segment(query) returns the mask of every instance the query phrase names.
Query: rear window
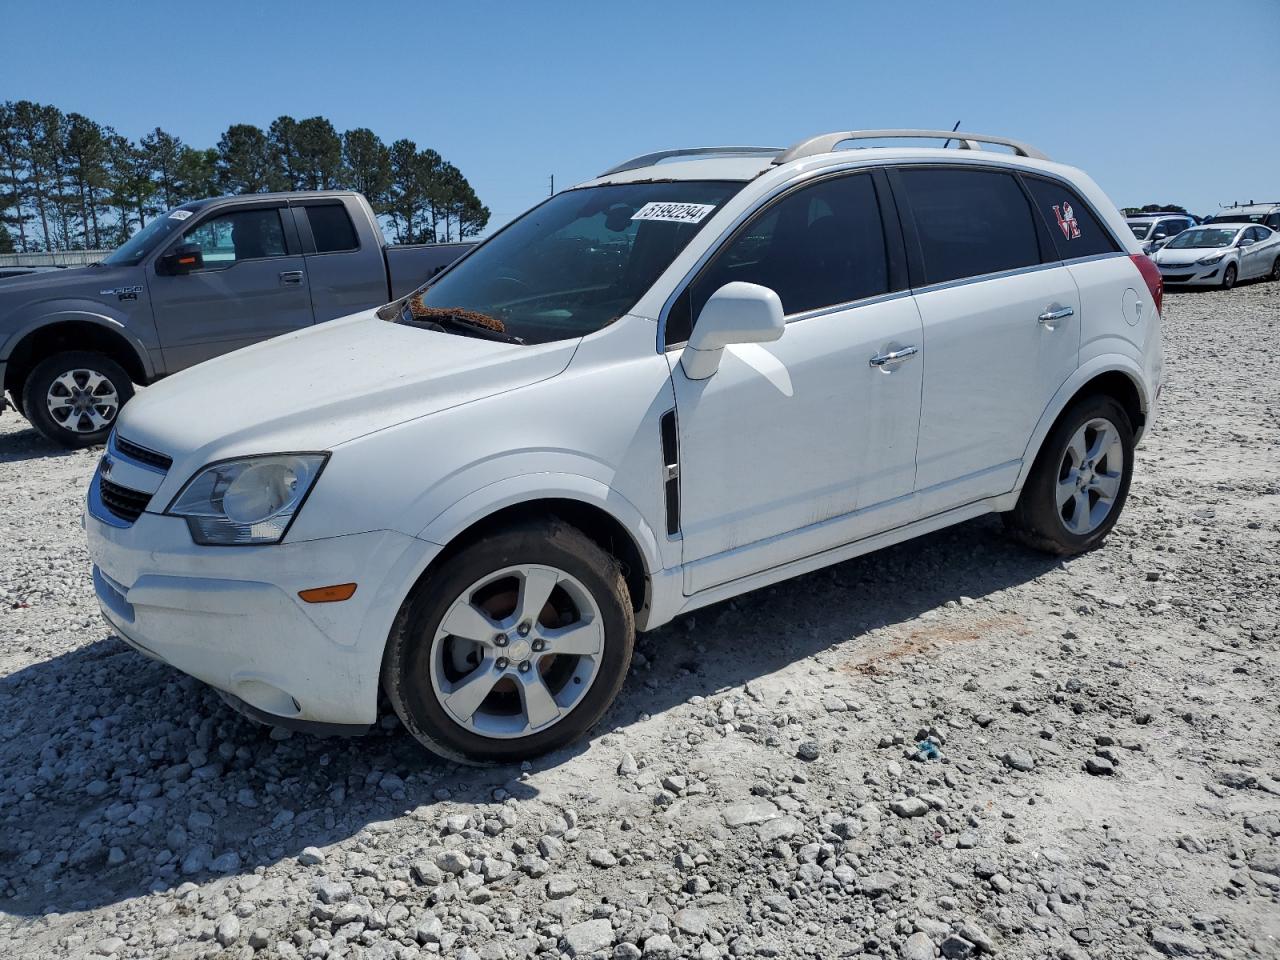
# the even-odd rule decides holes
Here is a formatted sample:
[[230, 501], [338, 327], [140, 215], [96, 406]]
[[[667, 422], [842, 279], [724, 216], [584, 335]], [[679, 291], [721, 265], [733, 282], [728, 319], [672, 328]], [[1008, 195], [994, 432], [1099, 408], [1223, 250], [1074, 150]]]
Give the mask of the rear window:
[[1033, 214], [1025, 194], [1011, 173], [968, 169], [904, 168], [900, 174], [915, 221], [928, 284], [984, 275], [1040, 264], [1041, 256]]
[[1032, 195], [1040, 214], [1048, 225], [1050, 234], [1062, 260], [1116, 252], [1120, 249], [1110, 233], [1076, 192], [1057, 181], [1024, 175], [1024, 180]]
[[353, 224], [343, 204], [306, 205], [305, 209], [318, 253], [345, 251], [357, 249], [359, 245]]

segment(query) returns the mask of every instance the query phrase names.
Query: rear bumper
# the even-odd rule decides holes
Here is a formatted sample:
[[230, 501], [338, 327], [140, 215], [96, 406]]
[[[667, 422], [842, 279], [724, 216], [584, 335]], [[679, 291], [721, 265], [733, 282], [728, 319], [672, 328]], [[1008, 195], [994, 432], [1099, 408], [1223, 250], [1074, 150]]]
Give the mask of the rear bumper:
[[[330, 733], [355, 733], [375, 722], [382, 653], [392, 623], [404, 596], [439, 547], [400, 533], [385, 531], [261, 547], [202, 547], [192, 542], [184, 520], [147, 513], [127, 528], [108, 525], [87, 512], [85, 522], [95, 590], [103, 613], [115, 631], [137, 650], [205, 682], [232, 698], [233, 705], [261, 721]], [[356, 581], [357, 592], [345, 602], [309, 604], [298, 598], [298, 590]]]

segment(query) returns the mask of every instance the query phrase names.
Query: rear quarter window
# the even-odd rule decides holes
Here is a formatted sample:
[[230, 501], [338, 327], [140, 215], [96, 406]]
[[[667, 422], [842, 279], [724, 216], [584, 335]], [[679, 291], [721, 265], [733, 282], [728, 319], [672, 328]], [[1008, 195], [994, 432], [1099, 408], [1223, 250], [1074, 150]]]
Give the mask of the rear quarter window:
[[1044, 219], [1061, 258], [1065, 260], [1116, 252], [1120, 249], [1110, 232], [1075, 191], [1060, 182], [1024, 174], [1024, 179], [1040, 215]]
[[359, 245], [355, 229], [343, 203], [308, 205], [304, 207], [314, 239], [317, 253], [323, 253], [356, 250]]

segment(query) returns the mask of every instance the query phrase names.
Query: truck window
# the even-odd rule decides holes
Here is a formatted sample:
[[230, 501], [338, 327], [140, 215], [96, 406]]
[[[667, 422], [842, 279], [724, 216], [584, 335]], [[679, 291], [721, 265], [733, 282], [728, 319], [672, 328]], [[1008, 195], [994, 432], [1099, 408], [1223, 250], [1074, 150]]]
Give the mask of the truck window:
[[183, 233], [182, 242], [199, 244], [206, 268], [224, 268], [242, 260], [286, 256], [286, 250], [283, 228], [278, 208], [234, 211], [211, 217]]
[[337, 252], [357, 249], [359, 245], [355, 228], [343, 204], [339, 202], [330, 204], [309, 204], [304, 207], [313, 236], [317, 253]]

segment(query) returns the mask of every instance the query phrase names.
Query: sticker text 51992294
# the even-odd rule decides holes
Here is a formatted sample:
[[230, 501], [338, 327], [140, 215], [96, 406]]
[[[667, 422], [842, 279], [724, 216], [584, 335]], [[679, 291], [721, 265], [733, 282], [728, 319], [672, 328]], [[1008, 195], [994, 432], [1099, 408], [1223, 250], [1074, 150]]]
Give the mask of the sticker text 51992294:
[[645, 203], [630, 219], [635, 220], [665, 221], [681, 223], [698, 223], [714, 210], [714, 205], [677, 202], [655, 202]]

